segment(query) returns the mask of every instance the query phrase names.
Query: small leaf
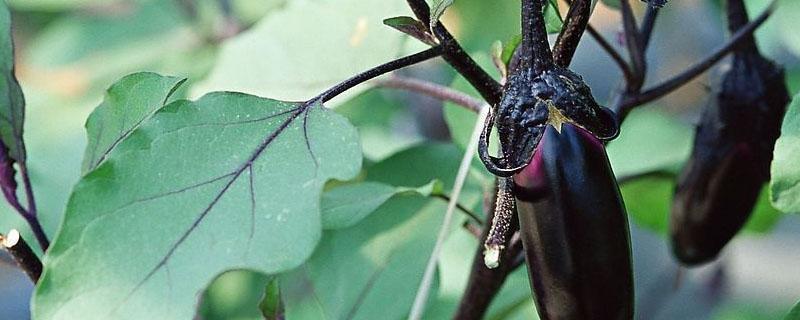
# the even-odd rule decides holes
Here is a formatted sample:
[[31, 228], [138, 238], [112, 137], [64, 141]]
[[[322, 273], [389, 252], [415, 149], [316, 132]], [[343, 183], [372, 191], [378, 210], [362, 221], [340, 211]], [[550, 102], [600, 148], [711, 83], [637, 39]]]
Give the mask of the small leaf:
[[281, 292], [278, 279], [274, 278], [266, 285], [264, 297], [259, 305], [259, 309], [261, 310], [262, 314], [266, 320], [277, 320], [284, 319], [285, 310], [281, 296]]
[[5, 1], [0, 2], [0, 53], [2, 61], [0, 61], [0, 72], [3, 78], [0, 88], [0, 121], [0, 140], [8, 149], [8, 158], [13, 162], [17, 162], [24, 163], [26, 159], [26, 153], [23, 138], [23, 128], [25, 112], [25, 104], [23, 93], [15, 76], [14, 49], [11, 31], [11, 16]]
[[800, 213], [800, 168], [797, 161], [800, 157], [800, 95], [796, 95], [790, 104], [786, 113], [781, 129], [781, 134], [775, 145], [773, 161], [771, 167], [771, 199], [774, 206], [781, 211], [789, 213]]
[[415, 38], [428, 45], [435, 46], [437, 42], [433, 35], [430, 33], [428, 28], [422, 22], [410, 17], [404, 16], [394, 17], [383, 20], [384, 24]]
[[103, 102], [89, 115], [86, 125], [88, 144], [86, 148], [82, 170], [84, 174], [98, 166], [115, 146], [125, 138], [146, 119], [166, 104], [169, 98], [186, 79], [172, 77], [165, 77], [154, 73], [143, 72], [129, 75], [123, 78], [108, 89]]
[[[231, 92], [210, 93], [196, 101], [178, 100], [160, 109], [113, 150], [100, 166], [83, 177], [73, 190], [59, 234], [45, 257], [45, 270], [34, 296], [34, 317], [44, 319], [191, 319], [198, 297], [217, 274], [230, 269], [247, 269], [272, 274], [292, 269], [307, 259], [319, 241], [321, 226], [319, 201], [324, 184], [330, 179], [349, 179], [358, 173], [362, 159], [356, 131], [345, 119], [318, 104], [290, 103]], [[200, 257], [214, 257], [198, 263]]]
[[490, 55], [493, 63], [496, 68], [500, 73], [501, 77], [504, 81], [507, 76], [507, 63], [502, 59], [503, 51], [503, 44], [500, 40], [493, 42], [493, 43], [490, 49]]
[[442, 187], [440, 181], [433, 181], [419, 188], [395, 187], [383, 183], [371, 182], [364, 182], [344, 185], [333, 188], [324, 192], [321, 201], [322, 223], [324, 229], [339, 229], [351, 227], [373, 212], [395, 195], [404, 194], [417, 194], [425, 196], [430, 196], [441, 192]]
[[544, 10], [545, 20], [546, 29], [548, 33], [557, 33], [561, 31], [563, 23], [563, 19], [560, 13], [558, 5], [556, 0], [549, 0], [547, 5]]
[[454, 0], [432, 0], [432, 4], [430, 7], [430, 27], [432, 30], [434, 26], [439, 23], [439, 20], [444, 13], [447, 8], [453, 4]]
[[504, 43], [502, 50], [501, 58], [503, 62], [507, 65], [509, 64], [514, 54], [522, 39], [521, 34], [517, 34]]
[[333, 188], [323, 193], [321, 203], [321, 210], [322, 224], [324, 229], [337, 229], [346, 228], [356, 224], [362, 219], [367, 216], [397, 193], [397, 189], [389, 185], [373, 182], [363, 182], [361, 183], [349, 184]]

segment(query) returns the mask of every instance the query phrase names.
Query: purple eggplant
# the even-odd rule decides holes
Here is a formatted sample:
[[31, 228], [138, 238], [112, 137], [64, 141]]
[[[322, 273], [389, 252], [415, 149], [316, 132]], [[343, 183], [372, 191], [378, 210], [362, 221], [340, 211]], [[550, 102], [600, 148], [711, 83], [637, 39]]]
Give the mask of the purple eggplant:
[[[487, 267], [497, 267], [516, 210], [533, 293], [541, 319], [633, 319], [633, 279], [628, 222], [621, 196], [601, 141], [614, 138], [619, 128], [616, 115], [596, 102], [588, 86], [579, 75], [554, 62], [547, 39], [543, 16], [544, 0], [522, 0], [522, 40], [509, 65], [508, 79], [503, 88], [502, 98], [487, 118], [478, 150], [481, 159], [489, 171], [500, 177], [511, 177], [512, 182], [499, 184], [498, 203], [486, 243], [485, 260]], [[500, 151], [497, 157], [489, 156], [488, 139], [495, 124], [499, 135]], [[510, 184], [511, 190], [504, 189]]]
[[[734, 51], [730, 69], [725, 74], [715, 102], [704, 112], [697, 130], [692, 154], [681, 175], [676, 189], [670, 222], [671, 241], [674, 254], [678, 260], [687, 265], [695, 265], [713, 260], [723, 248], [739, 231], [750, 216], [764, 183], [768, 181], [773, 148], [780, 133], [781, 122], [790, 98], [785, 83], [783, 70], [760, 54], [752, 36]], [[747, 17], [742, 0], [729, 0], [728, 5], [729, 25], [732, 32], [747, 24]]]
[[548, 125], [529, 165], [513, 177], [520, 228], [533, 292], [541, 319], [632, 319], [634, 300], [633, 277], [628, 223], [625, 208], [602, 142], [587, 130], [570, 123], [556, 124], [561, 129]]

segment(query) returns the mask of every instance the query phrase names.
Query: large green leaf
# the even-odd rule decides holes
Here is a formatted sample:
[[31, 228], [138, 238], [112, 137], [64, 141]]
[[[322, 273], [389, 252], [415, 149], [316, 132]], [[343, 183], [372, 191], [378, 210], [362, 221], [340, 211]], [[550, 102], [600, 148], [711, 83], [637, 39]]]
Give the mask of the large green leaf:
[[15, 75], [14, 56], [14, 49], [11, 34], [11, 19], [9, 10], [4, 0], [0, 5], [0, 56], [0, 73], [2, 73], [3, 80], [0, 84], [0, 129], [0, 140], [7, 146], [9, 155], [11, 159], [17, 162], [25, 162], [25, 146], [22, 138], [24, 118], [25, 113], [24, 108], [25, 103], [23, 94]]
[[693, 129], [666, 115], [648, 108], [633, 110], [621, 127], [620, 136], [608, 144], [607, 151], [610, 162], [617, 177], [628, 177], [654, 171], [677, 171], [690, 154], [692, 145]]
[[[282, 277], [281, 285], [285, 300], [288, 319], [403, 319], [409, 311], [446, 209], [446, 203], [438, 199], [424, 198], [420, 194], [437, 193], [435, 182], [418, 188], [416, 192], [405, 192], [389, 199], [363, 220], [348, 228], [325, 231], [321, 244], [305, 265], [286, 276]], [[432, 179], [442, 179], [445, 188], [451, 188], [462, 152], [452, 145], [434, 144], [422, 144], [402, 151], [368, 168], [365, 179], [371, 184], [377, 183], [395, 185], [418, 185]], [[468, 207], [476, 204], [480, 194], [481, 186], [473, 181], [465, 186], [460, 202]], [[460, 255], [461, 262], [468, 265], [471, 258], [467, 255]], [[464, 233], [460, 228], [453, 228], [453, 233]]]
[[781, 128], [781, 136], [776, 142], [771, 170], [771, 198], [774, 206], [780, 210], [785, 212], [800, 213], [800, 167], [797, 160], [800, 159], [800, 94], [793, 99], [789, 106]]
[[321, 229], [318, 200], [324, 183], [330, 178], [347, 179], [357, 174], [362, 159], [355, 130], [345, 119], [317, 104], [289, 103], [236, 93], [224, 92], [209, 94], [195, 102], [183, 100], [176, 101], [161, 109], [115, 148], [99, 167], [82, 178], [73, 191], [60, 232], [45, 258], [45, 270], [34, 297], [34, 317], [40, 319], [187, 319], [192, 317], [199, 293], [218, 274], [228, 269], [245, 268], [267, 273], [276, 273], [294, 268], [308, 258], [319, 240]]
[[[411, 14], [404, 1], [367, 0], [343, 0], [339, 1], [291, 1], [282, 9], [263, 19], [251, 29], [226, 42], [222, 47], [217, 64], [207, 79], [195, 88], [195, 93], [222, 90], [240, 91], [285, 100], [305, 99], [352, 75], [396, 57], [403, 52], [403, 40], [406, 36], [382, 24], [383, 18]], [[347, 94], [351, 95], [368, 86], [359, 86]]]
[[153, 73], [143, 72], [126, 76], [109, 88], [106, 93], [104, 100], [92, 113], [87, 120], [86, 127], [88, 139], [82, 170], [85, 173], [97, 167], [114, 147], [126, 137], [147, 118], [166, 104], [169, 98], [186, 79], [171, 77], [166, 77]]
[[287, 319], [400, 319], [406, 315], [411, 306], [429, 254], [432, 249], [446, 204], [440, 201], [414, 195], [394, 197], [365, 219], [351, 228], [326, 231], [314, 255], [302, 266], [295, 271], [281, 278], [282, 291], [285, 304]]

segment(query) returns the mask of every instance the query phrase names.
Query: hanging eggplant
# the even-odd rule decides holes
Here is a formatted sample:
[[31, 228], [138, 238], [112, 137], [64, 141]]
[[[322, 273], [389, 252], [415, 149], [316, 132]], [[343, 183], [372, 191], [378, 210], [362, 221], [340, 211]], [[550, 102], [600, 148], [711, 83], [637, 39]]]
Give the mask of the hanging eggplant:
[[562, 124], [560, 130], [554, 126], [548, 126], [530, 165], [514, 177], [522, 240], [525, 249], [529, 272], [539, 312], [542, 319], [631, 319], [633, 315], [633, 281], [627, 217], [619, 190], [601, 141], [585, 130], [573, 124]]
[[[602, 141], [617, 136], [618, 124], [612, 112], [596, 103], [589, 88], [579, 75], [554, 62], [547, 39], [543, 17], [544, 0], [522, 0], [522, 41], [509, 65], [509, 72], [501, 100], [487, 119], [479, 148], [480, 157], [489, 171], [514, 183], [501, 183], [498, 201], [510, 201], [514, 203], [496, 205], [504, 211], [495, 213], [492, 231], [497, 231], [495, 237], [489, 236], [486, 242], [485, 262], [488, 267], [496, 267], [504, 239], [508, 238], [505, 227], [513, 216], [506, 211], [516, 208], [533, 293], [541, 319], [633, 319], [633, 278], [627, 217], [617, 184], [609, 164]], [[487, 139], [496, 124], [500, 140], [500, 153], [498, 157], [489, 156]]]
[[[743, 226], [751, 214], [764, 183], [769, 180], [769, 169], [775, 142], [780, 133], [781, 122], [790, 98], [785, 83], [783, 70], [760, 54], [754, 38], [750, 37], [734, 50], [730, 69], [725, 74], [715, 102], [703, 114], [697, 130], [692, 154], [681, 175], [676, 189], [670, 222], [671, 243], [674, 254], [679, 261], [687, 265], [697, 265], [712, 260]], [[749, 23], [742, 0], [729, 0], [727, 8], [729, 29], [733, 32]]]

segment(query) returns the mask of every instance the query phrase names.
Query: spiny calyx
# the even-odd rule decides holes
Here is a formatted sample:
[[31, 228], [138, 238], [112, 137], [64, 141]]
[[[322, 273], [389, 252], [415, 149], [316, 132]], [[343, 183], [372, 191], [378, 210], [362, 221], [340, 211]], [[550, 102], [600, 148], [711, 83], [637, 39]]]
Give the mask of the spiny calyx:
[[[616, 118], [611, 111], [597, 104], [592, 95], [590, 89], [579, 75], [565, 68], [554, 66], [536, 75], [533, 68], [524, 68], [510, 75], [504, 89], [502, 98], [496, 109], [496, 114], [490, 117], [487, 126], [496, 125], [499, 133], [502, 154], [501, 159], [493, 158], [482, 152], [481, 157], [490, 172], [500, 176], [509, 176], [523, 168], [528, 163], [548, 124], [572, 123], [587, 130], [599, 139], [606, 140], [614, 138], [618, 131]], [[483, 140], [488, 139], [488, 131], [492, 128], [486, 128]], [[482, 141], [482, 145], [489, 143]]]

